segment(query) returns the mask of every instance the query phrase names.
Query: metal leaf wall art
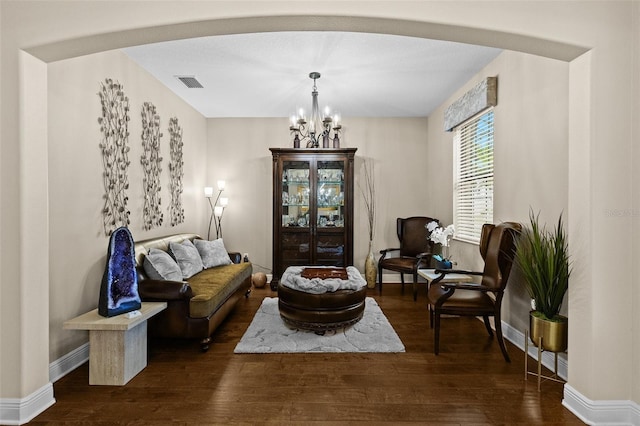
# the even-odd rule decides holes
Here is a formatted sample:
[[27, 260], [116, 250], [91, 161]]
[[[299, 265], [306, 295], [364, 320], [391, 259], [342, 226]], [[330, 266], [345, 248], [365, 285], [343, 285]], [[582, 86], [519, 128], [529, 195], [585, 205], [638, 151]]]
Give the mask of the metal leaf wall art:
[[143, 228], [146, 230], [161, 226], [163, 221], [163, 214], [161, 211], [161, 201], [160, 192], [161, 188], [160, 179], [162, 157], [160, 155], [160, 140], [163, 135], [160, 131], [160, 117], [156, 112], [156, 108], [151, 102], [145, 102], [142, 107], [142, 142], [143, 152], [140, 160], [143, 170], [143, 186], [144, 196], [143, 219]]
[[169, 123], [170, 145], [170, 161], [169, 165], [170, 181], [171, 203], [169, 207], [171, 226], [175, 226], [184, 222], [184, 210], [182, 206], [181, 195], [183, 191], [183, 185], [182, 181], [183, 175], [183, 151], [182, 130], [178, 123], [177, 117], [171, 117]]
[[100, 82], [101, 90], [98, 94], [102, 105], [102, 116], [98, 118], [102, 139], [99, 145], [101, 150], [103, 163], [103, 179], [105, 192], [104, 196], [103, 223], [105, 233], [108, 237], [115, 229], [121, 226], [128, 226], [130, 222], [129, 218], [130, 212], [127, 208], [128, 197], [125, 192], [129, 189], [128, 176], [128, 168], [130, 164], [128, 157], [130, 149], [128, 142], [129, 133], [128, 129], [129, 115], [129, 98], [124, 94], [122, 85], [118, 82], [107, 78], [104, 83]]

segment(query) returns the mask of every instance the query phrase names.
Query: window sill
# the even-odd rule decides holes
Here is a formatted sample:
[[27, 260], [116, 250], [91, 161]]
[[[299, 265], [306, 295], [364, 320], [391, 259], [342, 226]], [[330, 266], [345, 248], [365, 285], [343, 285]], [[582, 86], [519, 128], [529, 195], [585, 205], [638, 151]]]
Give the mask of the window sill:
[[452, 239], [459, 242], [471, 244], [478, 246], [479, 246], [479, 240], [468, 239], [454, 236]]

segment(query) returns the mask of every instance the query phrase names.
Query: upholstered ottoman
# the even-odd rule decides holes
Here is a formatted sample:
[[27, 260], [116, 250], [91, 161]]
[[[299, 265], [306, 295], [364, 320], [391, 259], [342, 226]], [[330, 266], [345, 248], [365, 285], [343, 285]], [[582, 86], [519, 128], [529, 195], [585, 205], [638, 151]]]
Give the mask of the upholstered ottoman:
[[328, 330], [344, 327], [358, 322], [362, 317], [364, 312], [367, 287], [366, 282], [355, 267], [340, 268], [332, 267], [317, 267], [290, 267], [284, 272], [278, 285], [278, 291], [279, 311], [282, 319], [292, 327], [311, 330], [321, 334]]

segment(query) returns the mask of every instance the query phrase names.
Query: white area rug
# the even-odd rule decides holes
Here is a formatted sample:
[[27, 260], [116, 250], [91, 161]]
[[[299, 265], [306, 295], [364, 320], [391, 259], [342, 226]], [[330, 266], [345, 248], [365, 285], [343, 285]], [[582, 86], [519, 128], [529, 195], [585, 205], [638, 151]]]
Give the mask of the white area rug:
[[334, 352], [405, 352], [404, 346], [375, 300], [367, 296], [363, 318], [357, 323], [351, 326], [334, 330], [328, 331], [323, 335], [317, 335], [314, 331], [292, 329], [280, 317], [277, 298], [265, 298], [250, 325], [235, 349], [233, 353], [311, 353]]

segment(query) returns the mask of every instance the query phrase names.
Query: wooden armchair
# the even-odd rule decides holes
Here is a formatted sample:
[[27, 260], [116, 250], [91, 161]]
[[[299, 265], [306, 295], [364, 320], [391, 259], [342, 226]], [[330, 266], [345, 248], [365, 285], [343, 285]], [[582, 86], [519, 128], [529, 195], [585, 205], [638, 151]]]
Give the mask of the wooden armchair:
[[[417, 300], [417, 286], [418, 276], [417, 272], [419, 268], [428, 268], [430, 265], [434, 243], [428, 239], [429, 233], [425, 226], [430, 222], [438, 220], [428, 217], [416, 216], [407, 218], [397, 218], [397, 233], [400, 244], [400, 248], [388, 248], [380, 251], [381, 256], [378, 262], [378, 271], [379, 293], [382, 294], [382, 274], [384, 269], [400, 272], [401, 276], [402, 290], [404, 293], [404, 274], [412, 274], [413, 278], [413, 293], [414, 301]], [[399, 252], [397, 257], [386, 257], [391, 253], [396, 251]]]
[[[437, 356], [439, 352], [440, 318], [442, 314], [462, 316], [481, 316], [489, 335], [493, 338], [493, 334], [489, 321], [490, 316], [494, 317], [495, 327], [501, 351], [506, 361], [510, 362], [501, 329], [501, 304], [514, 258], [516, 238], [521, 231], [521, 225], [513, 222], [506, 222], [498, 225], [487, 224], [483, 226], [479, 249], [485, 263], [483, 272], [476, 272], [460, 270], [435, 270], [442, 275], [432, 282], [428, 290], [430, 325], [434, 329], [434, 351]], [[457, 273], [477, 275], [482, 276], [481, 282], [477, 284], [471, 283], [439, 283], [448, 273]]]

